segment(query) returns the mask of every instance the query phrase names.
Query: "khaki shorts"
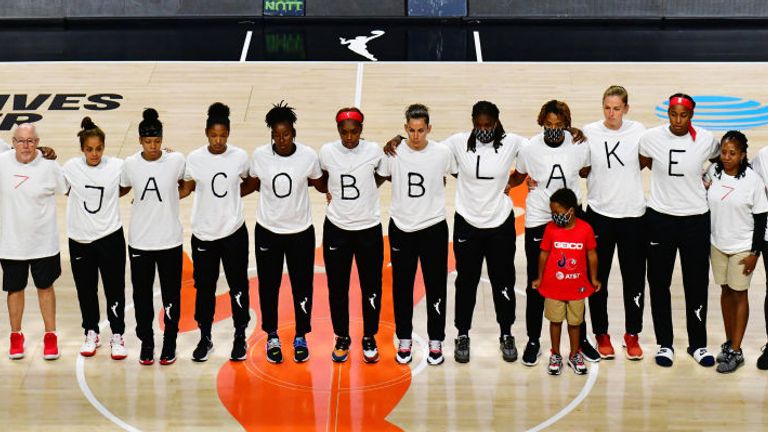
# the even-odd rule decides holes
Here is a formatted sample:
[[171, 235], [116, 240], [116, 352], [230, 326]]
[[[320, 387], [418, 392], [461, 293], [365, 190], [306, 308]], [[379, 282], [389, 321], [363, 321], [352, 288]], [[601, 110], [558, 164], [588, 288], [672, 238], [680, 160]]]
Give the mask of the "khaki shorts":
[[748, 275], [743, 275], [744, 266], [738, 262], [750, 255], [749, 251], [729, 255], [722, 252], [714, 246], [711, 246], [711, 261], [713, 274], [715, 283], [719, 285], [727, 285], [732, 289], [736, 291], [744, 291], [748, 289], [752, 278], [752, 272]]
[[584, 321], [585, 303], [584, 299], [578, 300], [564, 301], [546, 298], [544, 305], [544, 316], [552, 322], [559, 323], [565, 321], [571, 326], [579, 325]]

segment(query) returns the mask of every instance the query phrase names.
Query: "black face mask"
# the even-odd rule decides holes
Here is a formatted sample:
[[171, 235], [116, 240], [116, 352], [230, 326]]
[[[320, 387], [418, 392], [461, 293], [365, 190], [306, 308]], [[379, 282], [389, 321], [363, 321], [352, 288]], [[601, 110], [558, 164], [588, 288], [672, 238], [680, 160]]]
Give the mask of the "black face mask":
[[553, 143], [557, 143], [561, 141], [564, 135], [565, 129], [563, 128], [550, 128], [544, 127], [544, 138], [546, 142]]
[[476, 139], [482, 143], [487, 144], [492, 142], [494, 138], [495, 132], [495, 128], [491, 129], [475, 129], [475, 135]]
[[552, 219], [555, 224], [560, 227], [566, 227], [569, 223], [572, 217], [572, 213], [571, 210], [570, 210], [565, 213], [562, 214], [552, 213]]

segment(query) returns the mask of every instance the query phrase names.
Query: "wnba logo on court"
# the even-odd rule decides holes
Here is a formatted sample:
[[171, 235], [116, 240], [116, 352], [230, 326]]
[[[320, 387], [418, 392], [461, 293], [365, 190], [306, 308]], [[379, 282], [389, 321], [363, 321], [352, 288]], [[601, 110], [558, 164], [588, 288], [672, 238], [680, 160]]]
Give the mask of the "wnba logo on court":
[[[757, 101], [730, 96], [704, 95], [692, 96], [696, 103], [695, 114], [693, 118], [693, 124], [712, 130], [729, 130], [733, 129], [744, 130], [754, 128], [768, 124], [768, 106]], [[656, 107], [655, 112], [656, 116], [663, 119], [667, 119], [667, 111], [669, 107], [669, 102], [665, 101]]]
[[33, 123], [41, 120], [43, 116], [36, 111], [43, 109], [49, 111], [72, 111], [81, 109], [96, 111], [116, 110], [120, 105], [118, 101], [123, 99], [123, 95], [106, 93], [89, 95], [85, 93], [68, 93], [66, 94], [39, 94], [35, 95], [19, 94], [0, 94], [0, 110], [12, 110], [13, 112], [1, 114], [0, 130], [11, 130], [14, 125], [24, 123]]

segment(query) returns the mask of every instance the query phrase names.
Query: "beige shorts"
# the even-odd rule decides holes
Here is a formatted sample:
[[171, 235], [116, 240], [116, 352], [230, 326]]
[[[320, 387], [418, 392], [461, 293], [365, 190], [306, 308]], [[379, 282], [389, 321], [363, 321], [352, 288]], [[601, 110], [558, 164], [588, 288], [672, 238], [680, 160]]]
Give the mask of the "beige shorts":
[[714, 246], [711, 246], [711, 261], [713, 274], [715, 283], [719, 285], [727, 285], [732, 289], [736, 291], [744, 291], [748, 289], [752, 278], [752, 272], [748, 275], [743, 275], [744, 266], [738, 262], [750, 255], [749, 251], [729, 255], [722, 252]]
[[547, 298], [546, 297], [544, 305], [544, 316], [552, 322], [559, 323], [565, 321], [571, 326], [579, 325], [584, 321], [585, 303], [584, 299], [578, 300], [564, 301]]

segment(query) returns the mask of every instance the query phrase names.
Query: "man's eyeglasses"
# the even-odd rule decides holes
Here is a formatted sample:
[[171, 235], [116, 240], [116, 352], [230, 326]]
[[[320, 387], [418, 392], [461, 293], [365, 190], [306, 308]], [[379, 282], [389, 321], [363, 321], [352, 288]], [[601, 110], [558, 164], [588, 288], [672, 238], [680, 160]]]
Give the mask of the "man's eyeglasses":
[[21, 144], [32, 145], [38, 142], [40, 138], [33, 138], [21, 139], [13, 138], [14, 145], [15, 144]]

